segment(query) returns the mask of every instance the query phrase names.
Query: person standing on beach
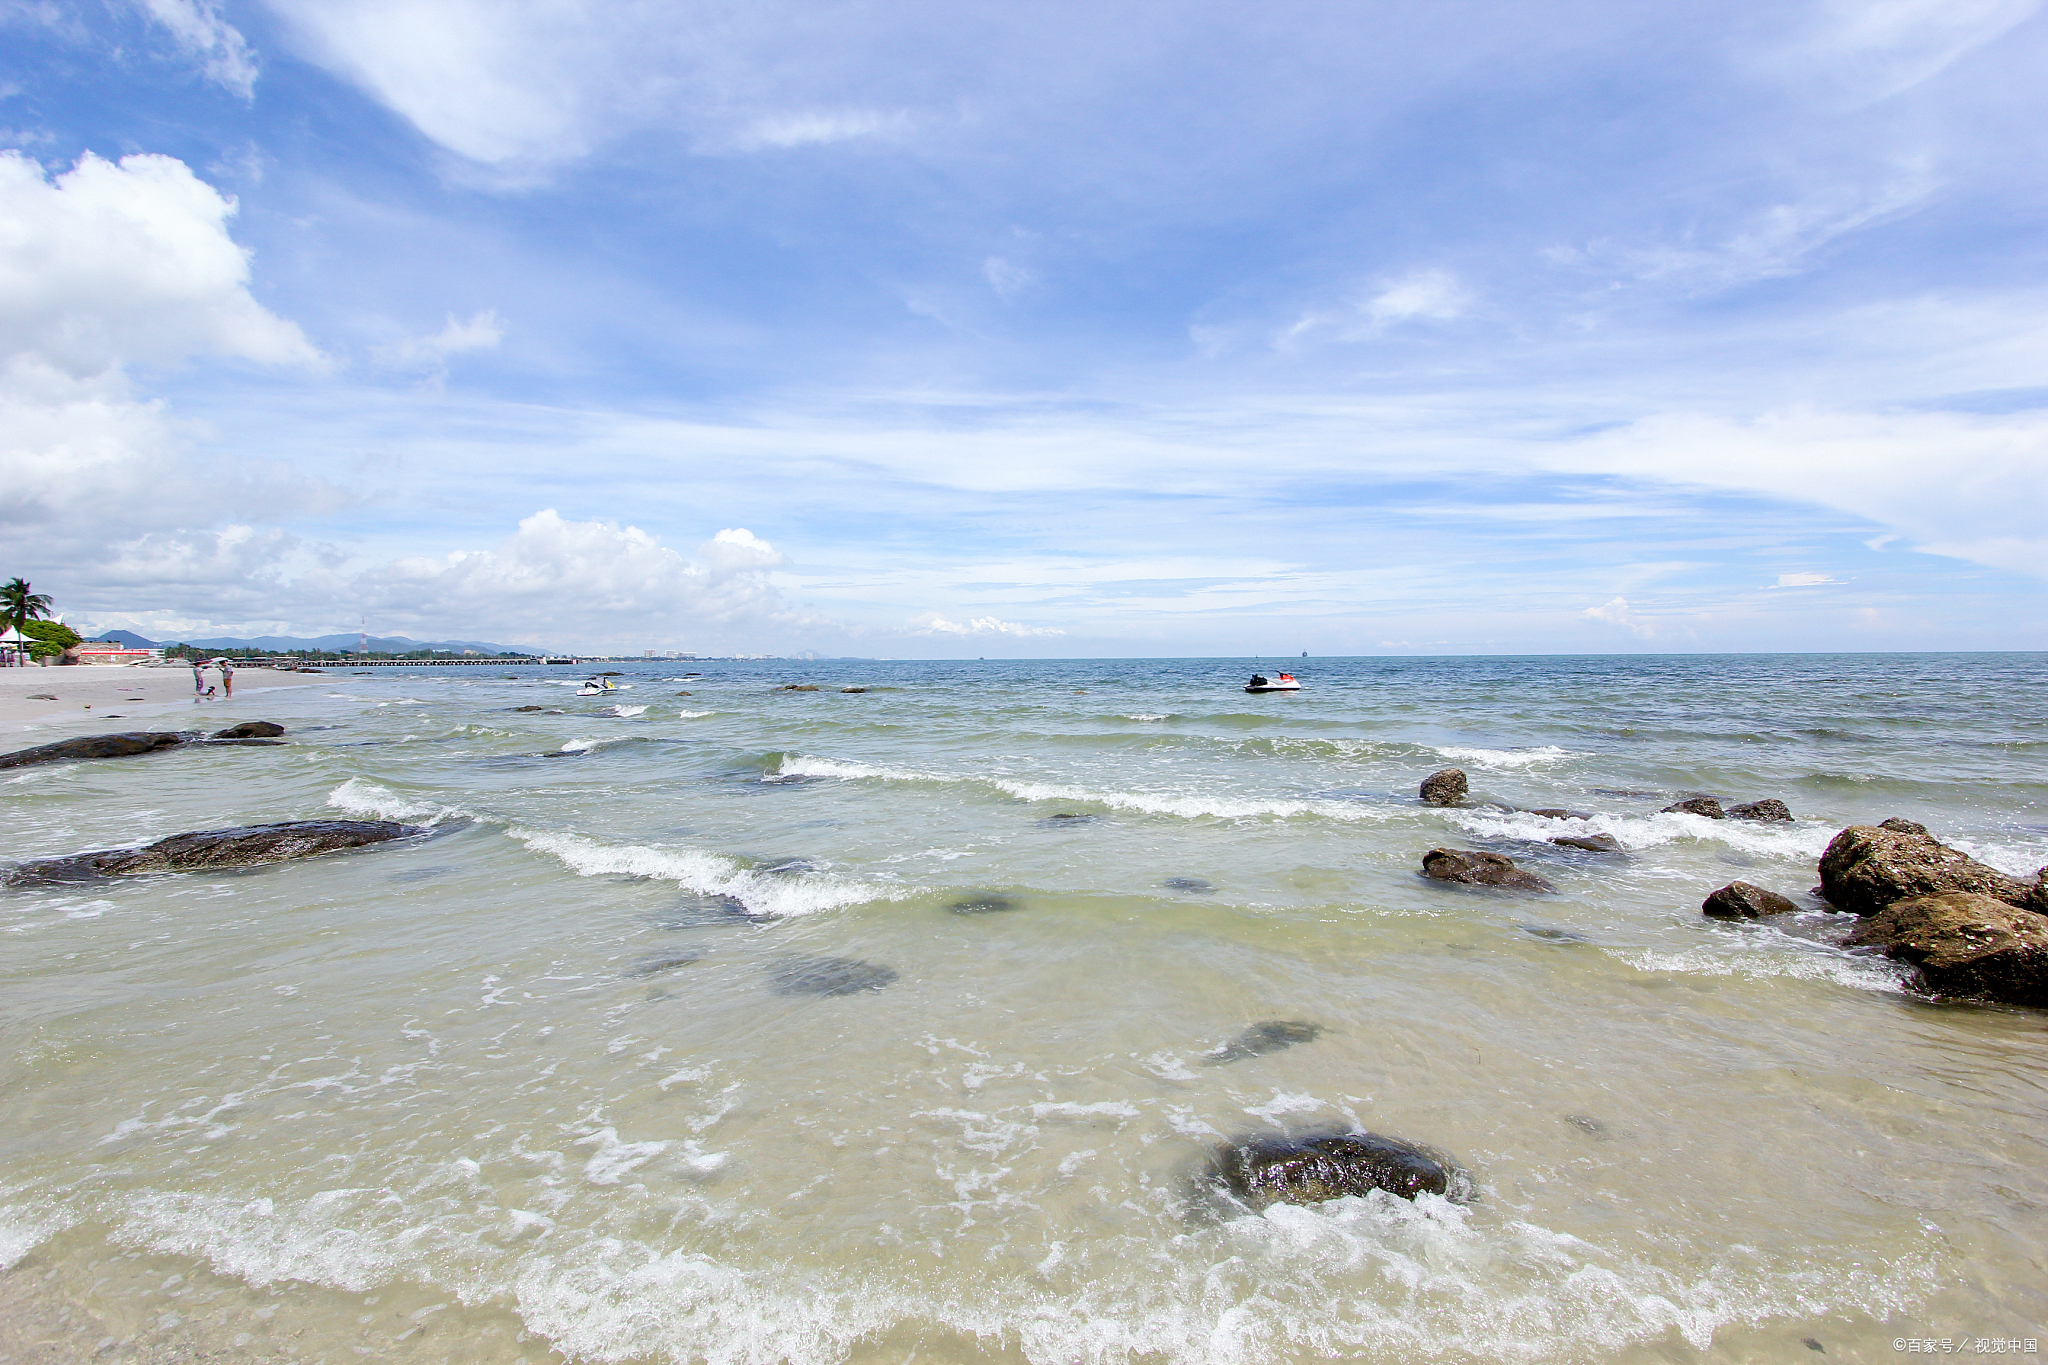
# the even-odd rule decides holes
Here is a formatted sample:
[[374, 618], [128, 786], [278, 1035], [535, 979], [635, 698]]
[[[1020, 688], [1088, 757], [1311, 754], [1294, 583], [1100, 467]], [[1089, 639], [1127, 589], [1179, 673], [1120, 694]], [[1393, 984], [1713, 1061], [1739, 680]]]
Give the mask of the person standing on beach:
[[206, 688], [202, 662], [194, 658], [192, 662], [192, 669], [194, 681], [195, 702], [203, 698]]
[[233, 678], [234, 670], [229, 660], [224, 657], [214, 661], [221, 675], [221, 685], [224, 699], [232, 699]]

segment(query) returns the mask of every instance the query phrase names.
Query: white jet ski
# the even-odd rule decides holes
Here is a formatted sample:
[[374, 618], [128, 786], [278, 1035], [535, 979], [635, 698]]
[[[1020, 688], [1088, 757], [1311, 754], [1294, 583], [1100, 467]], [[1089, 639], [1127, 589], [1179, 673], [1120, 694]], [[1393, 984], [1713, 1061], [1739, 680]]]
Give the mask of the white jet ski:
[[601, 695], [629, 689], [631, 685], [622, 685], [614, 684], [609, 675], [601, 675], [585, 681], [575, 695], [580, 697]]
[[1255, 673], [1244, 690], [1248, 693], [1259, 693], [1293, 691], [1300, 690], [1300, 683], [1290, 674], [1284, 672], [1271, 679], [1262, 674]]

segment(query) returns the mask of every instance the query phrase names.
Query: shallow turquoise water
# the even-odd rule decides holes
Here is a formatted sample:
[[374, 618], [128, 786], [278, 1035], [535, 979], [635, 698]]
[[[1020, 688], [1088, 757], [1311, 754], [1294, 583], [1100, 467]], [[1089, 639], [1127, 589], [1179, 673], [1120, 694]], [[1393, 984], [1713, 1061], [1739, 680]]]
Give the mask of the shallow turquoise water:
[[[1697, 913], [1705, 892], [1738, 876], [1800, 898], [1840, 826], [1904, 814], [2017, 875], [2048, 864], [2048, 656], [1990, 655], [1294, 661], [1302, 694], [1246, 696], [1242, 661], [623, 665], [630, 692], [577, 699], [560, 670], [381, 670], [235, 703], [291, 727], [286, 748], [194, 751], [12, 774], [0, 858], [136, 843], [184, 829], [345, 812], [425, 821], [435, 838], [297, 865], [6, 896], [0, 1259], [38, 1268], [109, 1324], [119, 1353], [173, 1348], [257, 1359], [842, 1361], [910, 1357], [1206, 1362], [1788, 1359], [1892, 1359], [1895, 1338], [2042, 1335], [2048, 1048], [2038, 1013], [1921, 1003], [1889, 964], [1837, 948], [1843, 926], [1816, 906], [1781, 925], [1718, 925]], [[1478, 1182], [1476, 1202], [1357, 1200], [1220, 1220], [1190, 1196], [1190, 1176], [1225, 1135], [1354, 1123], [1450, 1151]], [[1552, 897], [1460, 892], [1415, 875], [1437, 844], [1504, 851], [1558, 883]], [[1657, 813], [1688, 794], [1785, 799], [1797, 823], [1764, 827]], [[846, 958], [895, 972], [880, 988], [822, 997], [777, 989], [811, 958]], [[1317, 1022], [1315, 1042], [1221, 1066], [1203, 1056], [1258, 1019]], [[1419, 805], [1419, 779], [1454, 762], [1482, 803], [1585, 811], [1585, 820]], [[1573, 853], [1544, 841], [1588, 828], [1615, 834], [1624, 857]], [[961, 915], [954, 904], [992, 896], [1015, 908]]]

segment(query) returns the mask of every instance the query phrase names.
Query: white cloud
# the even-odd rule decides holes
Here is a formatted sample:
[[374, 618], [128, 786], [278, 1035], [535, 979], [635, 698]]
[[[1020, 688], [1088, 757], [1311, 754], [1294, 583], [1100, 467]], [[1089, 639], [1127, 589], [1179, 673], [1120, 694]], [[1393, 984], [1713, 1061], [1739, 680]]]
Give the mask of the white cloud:
[[375, 350], [375, 356], [381, 363], [398, 368], [440, 368], [451, 355], [496, 348], [504, 337], [504, 328], [494, 310], [482, 310], [464, 322], [448, 314], [443, 330], [431, 336], [412, 338]]
[[1773, 587], [1780, 588], [1804, 587], [1838, 583], [1842, 581], [1825, 574], [1812, 572], [1793, 572], [1779, 575]]
[[196, 354], [230, 355], [269, 364], [318, 366], [323, 358], [295, 325], [265, 310], [249, 293], [250, 256], [226, 231], [237, 204], [198, 179], [183, 162], [164, 155], [133, 155], [113, 164], [89, 153], [52, 181], [36, 163], [16, 152], [0, 152], [0, 354], [8, 362], [44, 365], [76, 378], [96, 376], [127, 362], [175, 363]]
[[909, 116], [902, 112], [887, 112], [865, 109], [777, 114], [755, 120], [731, 139], [731, 145], [739, 150], [785, 149], [808, 145], [830, 144], [904, 131], [910, 126]]
[[171, 33], [181, 48], [199, 59], [207, 77], [246, 100], [252, 98], [259, 67], [243, 35], [222, 17], [218, 0], [138, 0], [145, 12]]
[[1364, 341], [1405, 323], [1451, 321], [1466, 314], [1473, 296], [1453, 272], [1435, 267], [1380, 282], [1351, 300], [1338, 306], [1309, 308], [1275, 338], [1275, 346], [1284, 349], [1323, 335], [1338, 341]]
[[1605, 604], [1584, 609], [1582, 615], [1589, 619], [1626, 630], [1640, 638], [1652, 638], [1656, 633], [1654, 625], [1643, 620], [1635, 614], [1624, 597], [1617, 596]]
[[963, 623], [949, 620], [936, 612], [928, 612], [914, 619], [912, 626], [915, 633], [929, 635], [1008, 635], [1020, 637], [1049, 636], [1064, 635], [1065, 631], [1057, 628], [1035, 627], [1004, 621], [994, 617], [976, 617]]
[[1016, 297], [1037, 282], [1036, 273], [1001, 256], [990, 256], [984, 261], [982, 274], [996, 294], [1006, 300]]
[[89, 154], [55, 180], [19, 154], [0, 153], [0, 524], [35, 527], [39, 553], [59, 559], [82, 546], [105, 545], [111, 527], [132, 533], [211, 523], [228, 506], [244, 517], [335, 505], [335, 491], [286, 473], [194, 458], [188, 448], [193, 433], [155, 404], [132, 397], [125, 367], [137, 361], [171, 366], [197, 355], [229, 356], [272, 365], [319, 369], [325, 360], [295, 325], [266, 311], [249, 293], [249, 256], [226, 231], [236, 207], [173, 158], [140, 154], [113, 164]]

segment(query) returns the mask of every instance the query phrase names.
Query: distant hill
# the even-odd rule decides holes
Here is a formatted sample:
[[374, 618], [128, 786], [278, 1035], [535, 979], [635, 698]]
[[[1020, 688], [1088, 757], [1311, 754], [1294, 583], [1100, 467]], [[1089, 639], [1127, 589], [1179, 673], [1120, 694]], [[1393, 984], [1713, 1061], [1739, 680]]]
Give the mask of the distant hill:
[[[349, 652], [359, 649], [361, 638], [357, 632], [310, 638], [299, 637], [265, 636], [243, 639], [224, 637], [198, 638], [174, 641], [205, 649], [249, 649], [282, 652], [317, 650]], [[480, 641], [418, 641], [405, 637], [369, 637], [368, 647], [371, 652], [401, 654], [424, 650], [458, 653], [465, 650], [491, 655], [509, 652], [526, 654], [534, 651]], [[109, 632], [109, 637], [127, 633]]]
[[107, 642], [119, 644], [125, 648], [144, 649], [157, 647], [159, 642], [147, 639], [132, 632], [121, 630], [110, 630], [92, 638], [94, 642]]

